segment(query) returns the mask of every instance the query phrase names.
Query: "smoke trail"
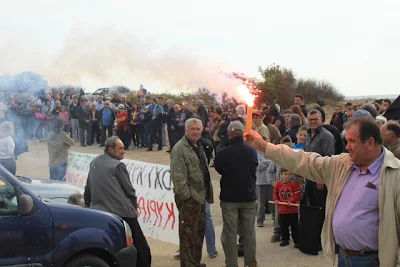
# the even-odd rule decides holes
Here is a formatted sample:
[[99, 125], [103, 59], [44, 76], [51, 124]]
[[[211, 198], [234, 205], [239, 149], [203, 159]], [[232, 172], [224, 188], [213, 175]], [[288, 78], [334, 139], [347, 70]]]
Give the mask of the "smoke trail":
[[[219, 74], [225, 66], [220, 62], [214, 62], [207, 58], [198, 58], [193, 52], [178, 45], [162, 48], [158, 47], [155, 41], [144, 41], [129, 33], [120, 31], [113, 27], [107, 27], [95, 29], [89, 29], [73, 28], [59, 51], [51, 57], [44, 59], [36, 59], [43, 64], [32, 65], [32, 70], [40, 73], [52, 85], [73, 84], [83, 86], [89, 93], [98, 88], [116, 85], [124, 85], [132, 89], [138, 89], [139, 85], [143, 84], [153, 92], [162, 92], [169, 91], [175, 93], [205, 87], [218, 95], [225, 91], [231, 96], [238, 97], [236, 90], [237, 83]], [[30, 54], [33, 58], [36, 53]]]

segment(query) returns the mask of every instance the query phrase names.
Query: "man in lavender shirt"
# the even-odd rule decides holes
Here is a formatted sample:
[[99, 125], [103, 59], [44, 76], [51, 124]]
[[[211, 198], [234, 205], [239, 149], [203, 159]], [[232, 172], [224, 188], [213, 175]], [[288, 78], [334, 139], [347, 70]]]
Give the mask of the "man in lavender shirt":
[[400, 161], [388, 150], [382, 146], [382, 138], [379, 127], [374, 120], [368, 117], [361, 117], [353, 120], [348, 125], [346, 135], [347, 144], [346, 149], [349, 153], [330, 157], [322, 157], [314, 153], [296, 152], [282, 146], [278, 146], [265, 142], [258, 134], [253, 131], [246, 137], [246, 141], [256, 149], [264, 152], [265, 156], [285, 168], [304, 177], [310, 177], [313, 181], [326, 184], [328, 188], [328, 196], [325, 225], [323, 230], [324, 248], [325, 254], [335, 261], [335, 247], [339, 249], [338, 267], [362, 267], [398, 266], [400, 231], [399, 227], [400, 209]]

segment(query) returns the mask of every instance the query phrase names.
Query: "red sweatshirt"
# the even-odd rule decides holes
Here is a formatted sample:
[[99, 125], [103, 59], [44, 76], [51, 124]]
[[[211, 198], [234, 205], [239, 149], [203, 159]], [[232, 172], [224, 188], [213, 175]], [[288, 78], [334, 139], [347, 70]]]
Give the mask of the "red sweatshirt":
[[[274, 189], [274, 196], [273, 194], [274, 201], [279, 200], [277, 201], [284, 202], [290, 202], [297, 205], [301, 198], [301, 193], [299, 185], [295, 182], [291, 182], [286, 184], [281, 182], [282, 181], [278, 181]], [[278, 210], [279, 214], [287, 214], [298, 213], [299, 207], [293, 206], [289, 206], [281, 204], [278, 205]]]

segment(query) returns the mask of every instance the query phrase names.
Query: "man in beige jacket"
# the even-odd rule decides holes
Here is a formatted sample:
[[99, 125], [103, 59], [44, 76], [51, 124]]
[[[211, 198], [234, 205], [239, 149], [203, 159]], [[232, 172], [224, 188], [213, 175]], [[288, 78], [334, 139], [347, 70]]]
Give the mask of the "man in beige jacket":
[[256, 149], [265, 153], [265, 157], [296, 174], [306, 177], [316, 182], [323, 183], [327, 186], [328, 192], [326, 207], [326, 217], [322, 233], [322, 244], [324, 252], [335, 262], [335, 249], [338, 248], [339, 254], [339, 267], [377, 266], [386, 267], [399, 266], [398, 257], [400, 234], [400, 160], [396, 159], [392, 153], [382, 146], [382, 138], [379, 127], [373, 119], [368, 117], [360, 117], [350, 121], [346, 133], [347, 144], [346, 148], [349, 153], [327, 157], [323, 157], [316, 153], [307, 153], [303, 151], [295, 151], [286, 146], [274, 145], [263, 140], [254, 130], [245, 139]]

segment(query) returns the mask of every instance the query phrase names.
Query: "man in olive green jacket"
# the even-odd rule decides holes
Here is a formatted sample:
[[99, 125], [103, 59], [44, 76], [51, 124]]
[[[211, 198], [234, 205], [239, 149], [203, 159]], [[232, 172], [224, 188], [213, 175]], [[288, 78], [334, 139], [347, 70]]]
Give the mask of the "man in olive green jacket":
[[171, 162], [170, 171], [174, 186], [175, 199], [179, 214], [180, 259], [181, 263], [181, 267], [205, 267], [205, 264], [200, 263], [205, 230], [205, 201], [213, 204], [213, 195], [210, 174], [208, 168], [208, 161], [202, 146], [199, 141], [203, 127], [201, 121], [195, 118], [191, 118], [185, 122], [185, 135], [173, 148], [171, 152]]
[[382, 138], [378, 127], [374, 120], [368, 117], [360, 117], [350, 121], [346, 134], [347, 144], [346, 148], [349, 153], [328, 157], [322, 157], [316, 153], [307, 153], [303, 151], [295, 151], [286, 146], [276, 145], [266, 142], [253, 130], [245, 139], [256, 149], [265, 153], [265, 157], [275, 162], [284, 168], [313, 181], [326, 184], [328, 191], [328, 196], [326, 206], [326, 217], [322, 233], [322, 244], [324, 252], [335, 262], [335, 249], [339, 247], [339, 267], [350, 266], [375, 266], [388, 267], [399, 266], [398, 257], [400, 234], [400, 160], [396, 159], [392, 153], [382, 146]]

